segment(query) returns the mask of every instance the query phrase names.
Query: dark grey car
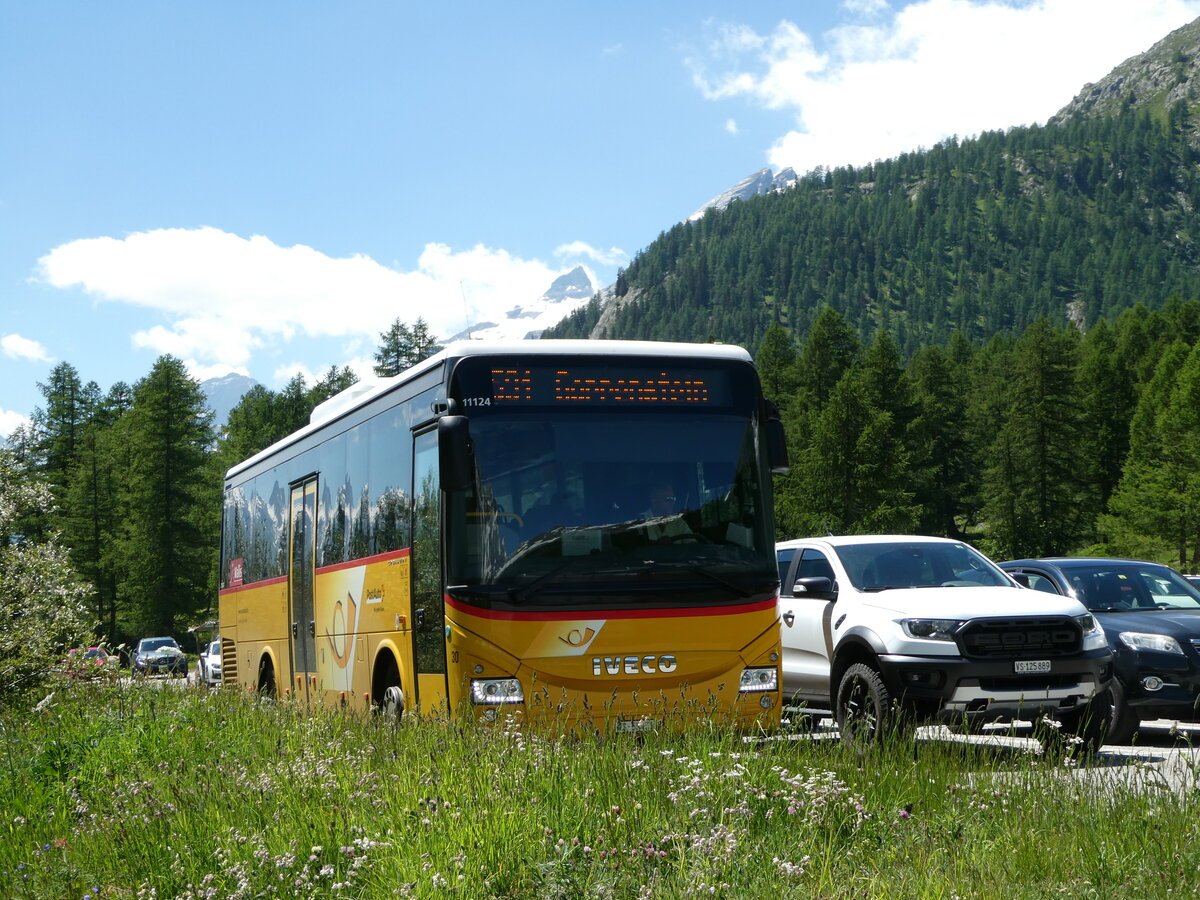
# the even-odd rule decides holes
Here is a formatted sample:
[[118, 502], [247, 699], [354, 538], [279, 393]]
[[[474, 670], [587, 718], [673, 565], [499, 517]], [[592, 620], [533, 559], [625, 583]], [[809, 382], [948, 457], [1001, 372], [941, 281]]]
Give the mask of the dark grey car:
[[1129, 743], [1143, 719], [1168, 718], [1196, 721], [1200, 704], [1200, 588], [1166, 565], [1137, 560], [1077, 557], [1017, 560], [999, 563], [1000, 567], [1037, 590], [1076, 597], [1090, 610], [1104, 629], [1114, 655], [1113, 713], [1108, 740], [1113, 743]]
[[143, 638], [138, 644], [132, 656], [131, 663], [132, 672], [136, 675], [167, 674], [187, 675], [187, 658], [173, 637], [155, 637], [153, 638]]

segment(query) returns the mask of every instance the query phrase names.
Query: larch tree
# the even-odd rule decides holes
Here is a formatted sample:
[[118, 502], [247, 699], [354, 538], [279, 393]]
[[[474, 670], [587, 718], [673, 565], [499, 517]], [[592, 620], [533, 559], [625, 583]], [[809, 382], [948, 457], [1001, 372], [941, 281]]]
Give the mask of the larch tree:
[[419, 317], [411, 327], [397, 318], [388, 329], [380, 335], [381, 343], [374, 356], [375, 362], [374, 373], [380, 377], [392, 377], [441, 350], [423, 317]]
[[157, 360], [149, 374], [135, 385], [133, 405], [125, 419], [128, 425], [129, 466], [123, 514], [128, 527], [124, 550], [124, 580], [121, 589], [133, 629], [170, 635], [180, 622], [211, 603], [206, 595], [216, 534], [206, 531], [205, 505], [214, 503], [213, 486], [207, 483], [205, 460], [212, 443], [211, 416], [198, 383], [188, 376], [180, 359], [165, 355]]

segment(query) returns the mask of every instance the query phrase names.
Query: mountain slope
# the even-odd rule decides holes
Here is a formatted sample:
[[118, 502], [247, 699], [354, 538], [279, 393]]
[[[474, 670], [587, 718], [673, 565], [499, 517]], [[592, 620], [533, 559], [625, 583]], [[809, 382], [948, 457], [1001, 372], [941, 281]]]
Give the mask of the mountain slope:
[[1097, 83], [1085, 85], [1082, 91], [1052, 119], [1052, 123], [1080, 117], [1117, 114], [1125, 107], [1144, 109], [1161, 118], [1172, 107], [1182, 102], [1190, 120], [1200, 108], [1200, 89], [1196, 77], [1197, 57], [1200, 52], [1200, 19], [1171, 33], [1149, 50], [1124, 62]]
[[[801, 338], [823, 305], [835, 307], [864, 338], [880, 327], [892, 333], [907, 353], [959, 330], [975, 340], [1022, 329], [1040, 318], [1089, 325], [1139, 303], [1158, 308], [1171, 296], [1200, 297], [1200, 182], [1191, 97], [1197, 95], [1200, 24], [1179, 30], [1078, 99], [1045, 126], [990, 133], [867, 166], [809, 173], [788, 190], [747, 198], [666, 231], [634, 259], [609, 292], [546, 332], [546, 336], [703, 340], [712, 338], [756, 348], [770, 323], [780, 322]], [[1141, 84], [1141, 99], [1114, 87]]]

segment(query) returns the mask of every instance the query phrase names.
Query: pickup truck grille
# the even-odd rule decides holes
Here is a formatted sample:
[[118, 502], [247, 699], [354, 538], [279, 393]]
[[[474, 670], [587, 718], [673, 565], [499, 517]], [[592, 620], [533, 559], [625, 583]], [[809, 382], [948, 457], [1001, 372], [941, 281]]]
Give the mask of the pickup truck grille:
[[964, 658], [1042, 658], [1073, 655], [1080, 652], [1082, 645], [1082, 634], [1076, 622], [1068, 616], [1053, 617], [1025, 617], [977, 619], [967, 622], [959, 631], [957, 641]]

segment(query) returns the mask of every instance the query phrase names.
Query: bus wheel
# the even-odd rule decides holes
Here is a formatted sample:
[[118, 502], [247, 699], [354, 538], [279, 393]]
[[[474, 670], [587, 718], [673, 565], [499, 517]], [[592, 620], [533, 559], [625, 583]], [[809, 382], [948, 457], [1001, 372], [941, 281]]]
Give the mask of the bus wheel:
[[380, 702], [380, 713], [386, 718], [397, 722], [401, 719], [404, 709], [404, 699], [402, 689], [398, 684], [387, 687]]
[[277, 692], [275, 675], [273, 665], [269, 659], [265, 658], [260, 664], [257, 690], [260, 697], [264, 699], [275, 699]]
[[375, 671], [372, 694], [376, 711], [389, 720], [399, 722], [404, 713], [405, 699], [401, 684], [399, 669], [394, 658], [388, 654], [379, 660]]

